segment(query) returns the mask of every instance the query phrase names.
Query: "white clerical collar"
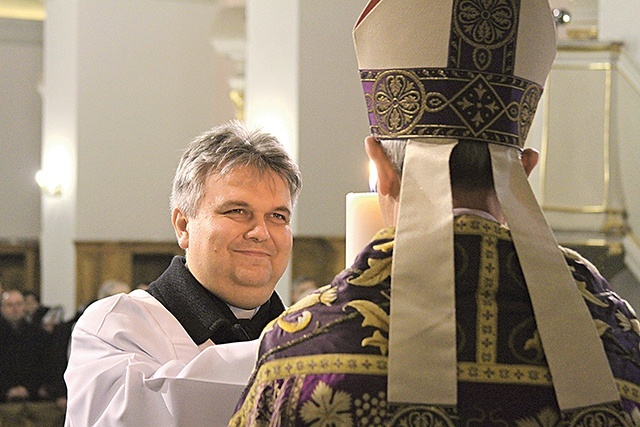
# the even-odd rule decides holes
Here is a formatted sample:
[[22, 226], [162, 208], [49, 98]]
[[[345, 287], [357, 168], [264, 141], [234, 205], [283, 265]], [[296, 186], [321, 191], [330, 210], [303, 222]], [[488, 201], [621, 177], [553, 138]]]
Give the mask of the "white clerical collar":
[[240, 308], [227, 304], [230, 309], [233, 313], [237, 319], [250, 319], [256, 314], [260, 307], [257, 307], [253, 309], [244, 309]]
[[494, 222], [499, 222], [495, 217], [488, 212], [476, 209], [468, 208], [454, 208], [453, 210], [454, 218], [463, 215], [475, 215]]

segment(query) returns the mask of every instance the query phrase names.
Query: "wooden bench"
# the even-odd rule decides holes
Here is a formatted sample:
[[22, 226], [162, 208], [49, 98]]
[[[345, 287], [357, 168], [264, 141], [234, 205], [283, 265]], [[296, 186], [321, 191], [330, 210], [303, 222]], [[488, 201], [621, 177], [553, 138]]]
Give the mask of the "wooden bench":
[[65, 411], [54, 402], [11, 402], [0, 404], [0, 427], [64, 427]]

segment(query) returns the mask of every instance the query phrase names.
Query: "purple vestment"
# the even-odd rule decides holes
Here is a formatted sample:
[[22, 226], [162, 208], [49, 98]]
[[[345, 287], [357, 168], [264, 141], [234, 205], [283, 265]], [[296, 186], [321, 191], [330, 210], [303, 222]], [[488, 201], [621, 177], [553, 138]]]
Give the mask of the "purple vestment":
[[[562, 250], [600, 335], [622, 399], [612, 405], [560, 413], [519, 262], [508, 230], [494, 222], [473, 215], [463, 215], [455, 219], [456, 312], [458, 376], [458, 404], [456, 408], [392, 403], [387, 401], [387, 363], [389, 320], [390, 280], [394, 242], [394, 229], [382, 230], [357, 258], [353, 266], [339, 274], [332, 282], [294, 305], [264, 330], [257, 367], [231, 421], [232, 426], [506, 426], [631, 426], [640, 418], [640, 324], [632, 308], [610, 289], [606, 281], [589, 262], [570, 250]], [[415, 313], [415, 321], [419, 322], [430, 313]], [[415, 348], [415, 352], [426, 352], [430, 349]], [[558, 301], [558, 310], [562, 310], [562, 301]]]

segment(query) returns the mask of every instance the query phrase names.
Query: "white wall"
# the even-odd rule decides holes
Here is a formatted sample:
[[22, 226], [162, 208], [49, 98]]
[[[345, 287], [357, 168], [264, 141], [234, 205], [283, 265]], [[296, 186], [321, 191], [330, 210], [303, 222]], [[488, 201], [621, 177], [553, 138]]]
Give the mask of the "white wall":
[[345, 236], [345, 199], [346, 193], [368, 191], [368, 158], [365, 153], [363, 139], [370, 134], [365, 101], [358, 70], [352, 38], [352, 30], [367, 1], [361, 0], [325, 0], [318, 2], [302, 0], [300, 6], [301, 45], [300, 54], [300, 134], [299, 161], [305, 179], [303, 192], [301, 196], [298, 224], [299, 234], [310, 236]]
[[159, 1], [153, 0], [84, 0], [79, 3], [78, 79], [78, 193], [76, 238], [82, 240], [174, 240], [174, 235], [169, 220], [168, 201], [173, 174], [181, 151], [192, 138], [216, 124], [214, 114], [215, 53], [210, 42], [211, 25], [214, 10], [210, 2]]
[[[62, 303], [70, 314], [75, 310], [75, 241], [112, 240], [175, 241], [171, 225], [168, 203], [172, 178], [181, 152], [196, 135], [233, 116], [233, 108], [223, 109], [219, 104], [228, 104], [226, 75], [217, 75], [217, 58], [211, 42], [211, 30], [215, 9], [212, 1], [152, 0], [51, 0], [47, 4], [45, 59], [46, 72], [43, 138], [43, 164], [50, 160], [48, 152], [52, 147], [62, 146], [67, 150], [70, 161], [71, 181], [67, 192], [58, 198], [43, 197], [43, 226], [41, 244], [43, 300], [47, 303]], [[230, 115], [223, 117], [217, 115], [225, 111]]]
[[[603, 41], [622, 41], [624, 45], [619, 66], [620, 76], [616, 82], [618, 91], [617, 121], [614, 125], [619, 129], [617, 136], [620, 143], [620, 168], [623, 179], [623, 188], [629, 215], [629, 223], [636, 237], [640, 234], [640, 210], [638, 186], [640, 179], [640, 173], [637, 160], [640, 156], [640, 146], [638, 140], [640, 133], [640, 123], [637, 118], [640, 110], [640, 31], [638, 31], [638, 20], [640, 16], [640, 0], [601, 0], [598, 8], [599, 34], [599, 39]], [[635, 276], [640, 282], [640, 243], [637, 237], [625, 239], [626, 262]]]
[[640, 18], [640, 0], [600, 0], [598, 10], [598, 38], [603, 41], [623, 41], [625, 50], [629, 53], [635, 64], [640, 65], [640, 31], [638, 31], [638, 21]]
[[42, 74], [42, 22], [7, 19], [0, 19], [0, 201], [0, 239], [38, 239], [40, 232], [40, 193], [33, 177], [40, 166], [41, 112], [41, 99], [37, 90]]

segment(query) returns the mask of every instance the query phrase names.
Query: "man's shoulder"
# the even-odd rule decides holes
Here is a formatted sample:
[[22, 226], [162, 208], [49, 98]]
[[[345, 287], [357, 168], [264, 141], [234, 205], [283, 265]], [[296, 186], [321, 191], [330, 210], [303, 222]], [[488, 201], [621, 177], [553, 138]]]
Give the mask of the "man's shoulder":
[[575, 250], [560, 246], [560, 249], [564, 257], [574, 279], [580, 288], [584, 288], [594, 294], [610, 295], [614, 293], [608, 281], [600, 272], [594, 264]]
[[167, 360], [177, 358], [189, 360], [198, 353], [197, 347], [175, 317], [159, 302], [144, 290], [136, 290], [128, 294], [119, 294], [99, 300], [89, 306], [80, 318], [74, 329], [73, 335], [76, 340], [97, 340], [124, 351], [138, 351], [142, 348], [148, 354], [152, 354], [160, 360]]
[[373, 323], [384, 330], [388, 322], [388, 295], [377, 286], [352, 285], [343, 280], [320, 288], [315, 292], [305, 297], [290, 307], [262, 331], [262, 352], [277, 348], [283, 349], [279, 357], [297, 356], [299, 352], [311, 354], [323, 354], [327, 353], [344, 354], [359, 353], [362, 349], [361, 342], [370, 336], [370, 329], [365, 327]]
[[576, 251], [572, 249], [563, 246], [559, 246], [559, 247], [567, 262], [570, 266], [575, 264], [579, 264], [583, 265], [588, 272], [592, 275], [596, 276], [600, 276], [600, 272], [596, 266], [586, 258]]
[[144, 306], [153, 302], [154, 301], [159, 304], [154, 298], [145, 291], [139, 290], [135, 290], [128, 294], [121, 293], [103, 298], [95, 301], [88, 306], [81, 317], [101, 315], [119, 311], [130, 308], [134, 306]]
[[148, 322], [157, 323], [159, 317], [163, 321], [173, 317], [156, 299], [145, 291], [141, 290], [135, 290], [128, 294], [119, 294], [107, 297], [96, 301], [87, 307], [87, 308], [79, 319], [76, 327], [95, 333], [97, 333], [104, 328], [122, 327], [124, 329], [138, 328]]

